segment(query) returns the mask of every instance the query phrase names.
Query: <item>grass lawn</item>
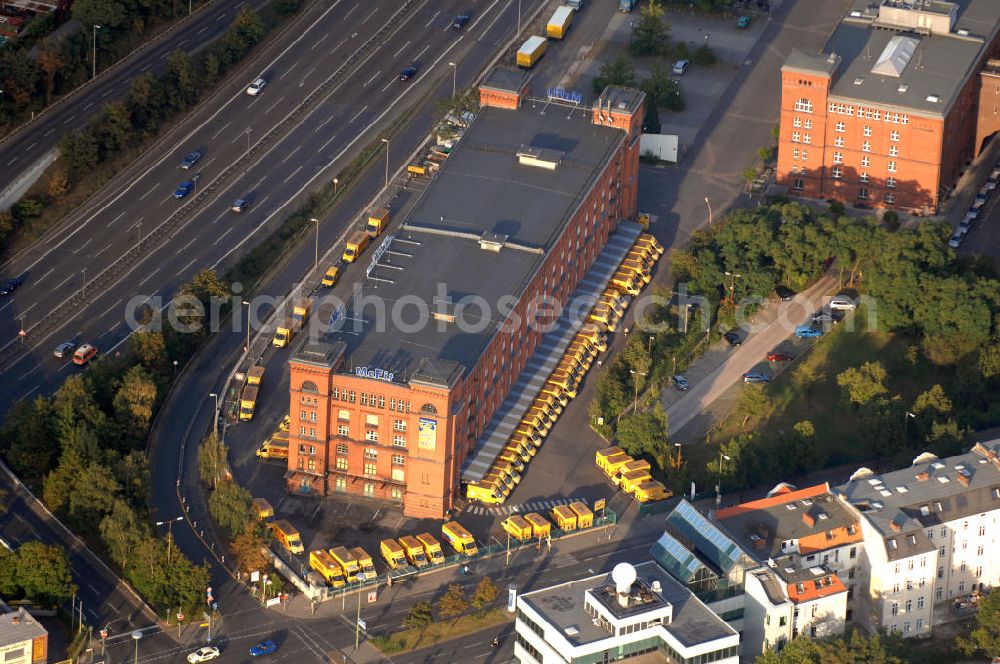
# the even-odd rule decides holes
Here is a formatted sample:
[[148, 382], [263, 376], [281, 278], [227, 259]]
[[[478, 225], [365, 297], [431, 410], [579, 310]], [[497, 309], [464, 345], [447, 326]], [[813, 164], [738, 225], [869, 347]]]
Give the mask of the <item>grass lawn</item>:
[[439, 621], [421, 629], [408, 629], [385, 636], [375, 636], [371, 641], [385, 656], [405, 651], [415, 650], [433, 645], [441, 641], [446, 641], [512, 621], [513, 617], [505, 608], [494, 608], [482, 614], [477, 612], [451, 620]]

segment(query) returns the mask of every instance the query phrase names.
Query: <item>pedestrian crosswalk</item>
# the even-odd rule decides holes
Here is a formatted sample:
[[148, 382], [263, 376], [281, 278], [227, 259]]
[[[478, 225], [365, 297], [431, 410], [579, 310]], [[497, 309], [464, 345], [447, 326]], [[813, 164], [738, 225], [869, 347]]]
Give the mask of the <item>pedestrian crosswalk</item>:
[[464, 512], [475, 515], [506, 516], [510, 514], [521, 514], [533, 512], [539, 512], [543, 513], [547, 512], [557, 505], [567, 504], [578, 501], [587, 502], [582, 498], [555, 498], [551, 499], [534, 501], [522, 504], [511, 504], [492, 507], [479, 505], [471, 505], [465, 508]]

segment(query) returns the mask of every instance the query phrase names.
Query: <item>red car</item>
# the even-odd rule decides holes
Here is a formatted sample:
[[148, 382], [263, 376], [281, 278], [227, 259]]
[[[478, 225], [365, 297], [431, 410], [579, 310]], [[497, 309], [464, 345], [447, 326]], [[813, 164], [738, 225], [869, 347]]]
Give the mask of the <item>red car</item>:
[[795, 357], [786, 353], [775, 351], [773, 351], [767, 354], [766, 359], [771, 362], [784, 362], [791, 361]]

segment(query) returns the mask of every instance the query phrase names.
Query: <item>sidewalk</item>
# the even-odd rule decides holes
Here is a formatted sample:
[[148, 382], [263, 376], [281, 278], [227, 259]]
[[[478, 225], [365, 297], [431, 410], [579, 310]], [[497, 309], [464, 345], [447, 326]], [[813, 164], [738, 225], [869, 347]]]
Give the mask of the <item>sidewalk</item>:
[[[718, 414], [710, 411], [709, 407], [740, 381], [743, 374], [752, 370], [763, 361], [767, 353], [792, 336], [796, 325], [808, 322], [812, 314], [826, 302], [825, 296], [835, 288], [836, 280], [827, 274], [791, 302], [769, 302], [743, 329], [749, 334], [738, 348], [732, 350], [725, 341], [720, 341], [690, 366], [684, 374], [691, 386], [687, 392], [680, 392], [668, 387], [661, 394], [661, 400], [668, 417], [668, 435], [672, 438], [676, 436], [685, 444], [697, 442], [711, 427]], [[764, 371], [772, 376], [778, 366]]]

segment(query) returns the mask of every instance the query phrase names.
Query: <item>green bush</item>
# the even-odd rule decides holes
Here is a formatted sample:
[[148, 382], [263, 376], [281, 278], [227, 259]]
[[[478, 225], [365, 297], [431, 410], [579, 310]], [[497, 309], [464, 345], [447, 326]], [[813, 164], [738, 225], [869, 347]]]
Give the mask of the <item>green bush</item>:
[[716, 64], [718, 58], [707, 44], [701, 44], [693, 53], [691, 57], [692, 63], [697, 66], [710, 66]]

